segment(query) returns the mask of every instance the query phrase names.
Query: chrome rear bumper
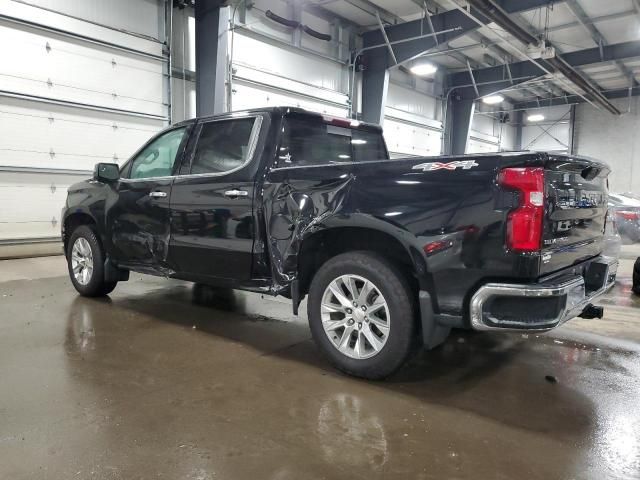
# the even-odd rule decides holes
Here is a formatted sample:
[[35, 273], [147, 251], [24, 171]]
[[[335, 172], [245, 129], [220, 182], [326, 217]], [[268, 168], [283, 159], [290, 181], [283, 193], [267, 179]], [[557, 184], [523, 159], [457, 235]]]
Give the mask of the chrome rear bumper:
[[581, 274], [568, 275], [556, 280], [544, 281], [538, 284], [488, 283], [479, 288], [470, 301], [470, 318], [472, 328], [476, 330], [524, 330], [545, 331], [554, 328], [571, 319], [580, 315], [595, 300], [614, 285], [618, 263], [617, 259], [601, 256], [590, 262]]

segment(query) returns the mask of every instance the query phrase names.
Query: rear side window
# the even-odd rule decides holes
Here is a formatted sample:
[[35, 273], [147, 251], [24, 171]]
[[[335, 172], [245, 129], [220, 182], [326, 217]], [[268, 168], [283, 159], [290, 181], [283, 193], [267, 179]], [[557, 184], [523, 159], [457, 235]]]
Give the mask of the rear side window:
[[383, 159], [388, 159], [388, 155], [385, 143], [384, 142], [382, 133], [357, 130], [352, 130], [352, 140], [351, 142], [355, 153], [354, 157], [354, 161], [358, 162]]
[[381, 133], [371, 132], [346, 128], [327, 124], [318, 120], [289, 117], [286, 118], [283, 138], [279, 153], [279, 166], [299, 166], [326, 165], [334, 163], [355, 162], [388, 158], [387, 151]]
[[249, 160], [255, 122], [256, 118], [242, 118], [209, 122], [203, 124], [196, 148], [192, 163], [191, 174], [223, 173], [238, 169]]

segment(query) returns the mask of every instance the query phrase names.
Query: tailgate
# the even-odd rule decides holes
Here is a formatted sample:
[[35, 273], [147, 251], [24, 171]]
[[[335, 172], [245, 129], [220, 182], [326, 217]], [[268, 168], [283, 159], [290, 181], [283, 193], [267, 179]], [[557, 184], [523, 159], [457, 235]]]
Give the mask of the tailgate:
[[606, 165], [582, 158], [559, 156], [550, 156], [545, 165], [545, 219], [543, 231], [541, 274], [547, 274], [595, 256], [602, 252], [607, 208], [607, 177], [610, 171]]

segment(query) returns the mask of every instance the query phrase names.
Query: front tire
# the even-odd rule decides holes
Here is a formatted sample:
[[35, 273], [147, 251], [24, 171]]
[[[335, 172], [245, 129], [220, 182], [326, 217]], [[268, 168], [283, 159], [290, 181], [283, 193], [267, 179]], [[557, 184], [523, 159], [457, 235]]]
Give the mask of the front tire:
[[90, 226], [82, 225], [75, 229], [70, 238], [67, 249], [67, 259], [69, 275], [72, 283], [76, 290], [83, 296], [92, 297], [103, 296], [112, 292], [117, 285], [117, 281], [107, 282], [104, 279], [105, 254], [101, 244], [95, 232]]
[[405, 277], [392, 263], [372, 252], [359, 251], [345, 253], [332, 258], [322, 265], [314, 277], [309, 291], [308, 312], [310, 327], [314, 340], [328, 360], [338, 369], [348, 374], [367, 379], [381, 379], [390, 375], [402, 366], [408, 359], [415, 344], [415, 333], [414, 299]]

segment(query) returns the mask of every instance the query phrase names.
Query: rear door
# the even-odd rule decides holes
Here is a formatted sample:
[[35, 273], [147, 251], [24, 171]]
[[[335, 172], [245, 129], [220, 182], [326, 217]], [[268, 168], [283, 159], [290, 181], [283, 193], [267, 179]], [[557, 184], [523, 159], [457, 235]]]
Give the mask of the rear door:
[[245, 115], [200, 122], [196, 128], [196, 143], [181, 169], [173, 184], [170, 201], [171, 217], [170, 263], [175, 270], [190, 278], [218, 278], [241, 282], [250, 278], [256, 224], [253, 209], [256, 162], [252, 162], [256, 153], [256, 147], [264, 117]]
[[546, 218], [543, 236], [542, 274], [548, 273], [598, 255], [602, 252], [608, 196], [606, 181], [609, 171], [607, 167], [584, 159], [559, 156], [550, 158], [546, 164], [545, 173]]

